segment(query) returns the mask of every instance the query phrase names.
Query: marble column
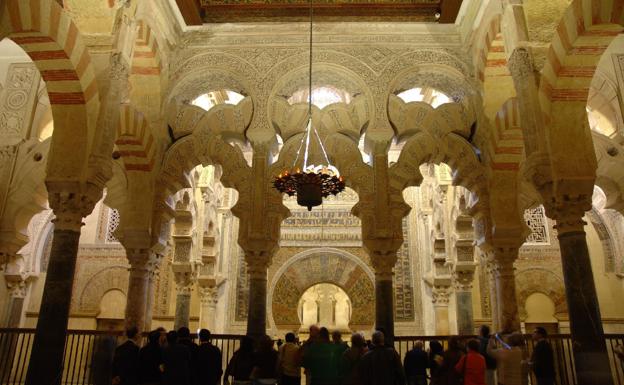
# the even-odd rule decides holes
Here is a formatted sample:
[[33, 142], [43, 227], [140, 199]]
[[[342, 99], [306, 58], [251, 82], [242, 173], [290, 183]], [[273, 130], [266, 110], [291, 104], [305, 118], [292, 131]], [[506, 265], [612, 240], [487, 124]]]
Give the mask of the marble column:
[[148, 285], [146, 307], [144, 327], [144, 330], [147, 331], [151, 330], [152, 325], [153, 311], [155, 301], [156, 291], [156, 281], [158, 278], [160, 272], [158, 266], [161, 258], [158, 255], [156, 265], [152, 270], [149, 275], [148, 280]]
[[392, 345], [394, 338], [394, 302], [393, 279], [393, 274], [392, 270], [388, 271], [378, 271], [375, 272], [375, 312], [376, 316], [375, 321], [375, 325], [376, 329], [383, 329], [384, 331], [386, 343]]
[[200, 290], [200, 300], [201, 304], [200, 315], [200, 327], [210, 330], [212, 332], [214, 332], [216, 321], [216, 308], [218, 301], [218, 287], [213, 286], [211, 287], [202, 287]]
[[189, 327], [190, 319], [190, 309], [191, 295], [193, 283], [191, 272], [175, 272], [176, 290], [176, 303], [174, 325], [175, 331], [181, 327]]
[[466, 273], [456, 273], [455, 282], [456, 314], [458, 335], [475, 335], [473, 315], [472, 292], [473, 272], [468, 272]]
[[129, 283], [127, 294], [126, 315], [126, 328], [133, 327], [137, 327], [141, 332], [145, 326], [148, 304], [149, 288], [149, 283], [154, 267], [154, 262], [153, 253], [148, 249], [126, 249], [126, 253], [130, 264]]
[[27, 283], [20, 277], [13, 279], [5, 276], [9, 293], [9, 300], [7, 308], [5, 324], [7, 328], [18, 328], [20, 327], [24, 304], [27, 291]]
[[496, 324], [500, 331], [509, 333], [515, 331], [520, 331], [521, 327], [519, 318], [515, 279], [515, 272], [514, 263], [517, 258], [519, 250], [517, 247], [496, 247], [493, 252], [493, 256], [491, 268], [494, 279], [497, 308], [497, 313], [493, 313], [493, 317], [497, 317]]
[[90, 199], [86, 196], [70, 192], [55, 193], [48, 184], [50, 205], [53, 209], [56, 216], [51, 250], [39, 315], [26, 380], [26, 385], [59, 385], [63, 368], [63, 359], [72, 293], [73, 284], [82, 220], [91, 211], [97, 199]]
[[435, 334], [439, 336], [445, 336], [450, 334], [449, 319], [449, 296], [450, 288], [447, 286], [435, 286], [432, 290], [432, 300], [434, 308], [435, 322]]
[[251, 258], [247, 258], [249, 278], [249, 295], [247, 325], [247, 335], [254, 338], [258, 338], [266, 334], [266, 329], [267, 285], [267, 264], [262, 261], [252, 261]]
[[570, 325], [573, 342], [573, 352], [578, 385], [613, 384], [602, 322], [587, 243], [581, 214], [567, 218], [557, 217], [557, 224], [558, 238], [560, 246]]

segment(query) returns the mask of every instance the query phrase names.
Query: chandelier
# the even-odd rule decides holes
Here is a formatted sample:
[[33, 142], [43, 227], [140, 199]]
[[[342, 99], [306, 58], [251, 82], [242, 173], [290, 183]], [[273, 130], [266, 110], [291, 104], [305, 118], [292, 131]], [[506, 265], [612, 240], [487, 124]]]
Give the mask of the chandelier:
[[[291, 167], [283, 171], [275, 178], [273, 185], [277, 190], [290, 196], [297, 195], [297, 203], [311, 211], [312, 207], [321, 205], [323, 198], [340, 193], [345, 189], [345, 184], [337, 168], [331, 164], [319, 134], [312, 124], [312, 41], [313, 13], [312, 0], [309, 0], [309, 67], [308, 122], [294, 161]], [[314, 142], [317, 142], [321, 155], [318, 165], [313, 164], [310, 158]]]

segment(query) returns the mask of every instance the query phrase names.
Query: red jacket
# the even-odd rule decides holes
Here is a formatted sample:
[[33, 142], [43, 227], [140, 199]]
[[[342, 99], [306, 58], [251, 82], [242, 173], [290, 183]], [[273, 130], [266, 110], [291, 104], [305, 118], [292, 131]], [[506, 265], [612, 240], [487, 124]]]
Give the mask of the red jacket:
[[464, 376], [464, 385], [485, 385], [485, 375], [486, 367], [485, 358], [477, 352], [469, 351], [467, 355], [462, 356], [462, 357], [455, 367], [456, 371]]

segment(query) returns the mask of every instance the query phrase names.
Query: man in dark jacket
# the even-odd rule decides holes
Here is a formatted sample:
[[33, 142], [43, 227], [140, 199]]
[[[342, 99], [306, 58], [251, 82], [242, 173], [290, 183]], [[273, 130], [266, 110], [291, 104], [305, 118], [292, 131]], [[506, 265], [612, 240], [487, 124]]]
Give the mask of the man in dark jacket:
[[423, 341], [415, 341], [414, 348], [407, 353], [404, 360], [404, 366], [405, 372], [409, 385], [427, 385], [427, 374], [426, 372], [428, 365], [429, 358], [427, 353], [423, 349]]
[[537, 381], [537, 385], [553, 385], [555, 382], [554, 358], [552, 349], [547, 339], [547, 331], [542, 327], [536, 327], [532, 337], [535, 343], [531, 359], [531, 365]]
[[194, 385], [198, 384], [197, 380], [198, 376], [199, 367], [197, 359], [198, 355], [198, 345], [192, 341], [189, 328], [187, 327], [180, 327], [178, 330], [178, 343], [185, 346], [189, 349], [190, 355], [190, 376], [191, 384]]
[[116, 348], [113, 361], [112, 376], [114, 385], [137, 385], [138, 381], [139, 365], [139, 352], [138, 339], [140, 336], [136, 327], [132, 327], [126, 330], [127, 341]]
[[361, 377], [363, 380], [363, 385], [405, 385], [405, 376], [400, 357], [394, 348], [385, 346], [385, 337], [382, 331], [376, 331], [372, 337], [373, 349], [365, 354], [360, 361]]
[[220, 349], [212, 344], [210, 341], [210, 331], [206, 329], [200, 329], [199, 336], [200, 344], [198, 349], [197, 360], [199, 368], [197, 385], [218, 385], [220, 381], [223, 372], [222, 367], [222, 355]]
[[479, 338], [479, 353], [485, 358], [486, 362], [486, 385], [496, 385], [495, 377], [496, 365], [496, 360], [492, 357], [487, 354], [487, 348], [489, 343], [490, 337], [490, 328], [486, 325], [482, 325], [480, 329]]
[[190, 369], [191, 355], [188, 347], [182, 344], [178, 343], [178, 333], [175, 331], [170, 331], [167, 335], [167, 345], [163, 351], [163, 366], [164, 370], [163, 377], [163, 383], [166, 385], [191, 385], [190, 378]]
[[159, 343], [160, 337], [160, 331], [156, 330], [150, 332], [148, 338], [148, 344], [141, 348], [139, 354], [139, 363], [140, 367], [139, 380], [139, 385], [160, 385], [162, 380], [161, 376], [162, 354], [162, 350]]

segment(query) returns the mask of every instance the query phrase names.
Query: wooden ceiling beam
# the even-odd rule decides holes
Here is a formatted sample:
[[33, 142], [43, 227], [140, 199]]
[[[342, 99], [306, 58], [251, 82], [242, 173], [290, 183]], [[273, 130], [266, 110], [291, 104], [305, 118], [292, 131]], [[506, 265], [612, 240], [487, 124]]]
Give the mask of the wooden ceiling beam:
[[199, 0], [176, 0], [179, 9], [187, 25], [202, 25], [203, 23], [202, 15], [201, 10], [201, 5]]
[[440, 15], [439, 23], [455, 23], [459, 11], [462, 4], [462, 0], [441, 0], [440, 8], [440, 12], [441, 16]]

